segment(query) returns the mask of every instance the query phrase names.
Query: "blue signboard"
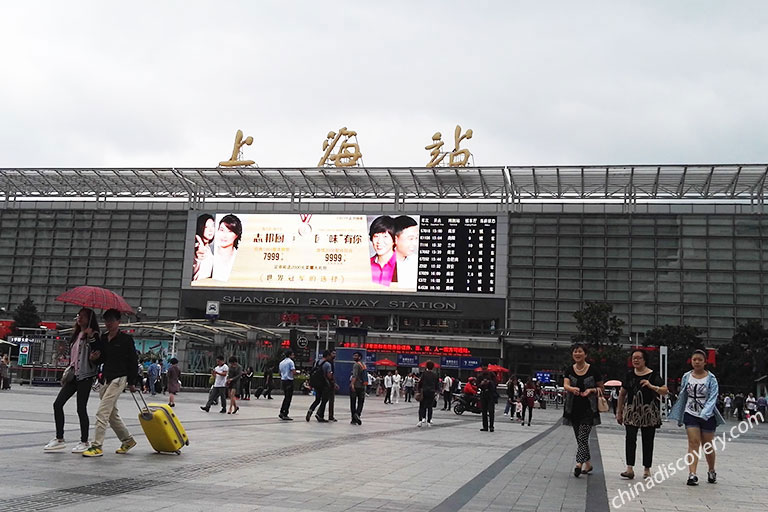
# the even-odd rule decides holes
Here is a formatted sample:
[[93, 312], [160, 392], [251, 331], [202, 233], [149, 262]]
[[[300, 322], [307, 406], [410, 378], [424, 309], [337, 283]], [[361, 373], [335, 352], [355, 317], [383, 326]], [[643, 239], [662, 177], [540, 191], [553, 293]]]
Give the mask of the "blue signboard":
[[398, 354], [397, 357], [397, 362], [398, 366], [414, 367], [418, 367], [418, 355]]
[[536, 377], [538, 382], [541, 383], [547, 384], [552, 382], [551, 376], [551, 372], [536, 372]]
[[441, 368], [458, 369], [460, 365], [460, 357], [442, 356], [440, 362]]
[[468, 369], [472, 370], [476, 368], [481, 366], [480, 360], [477, 358], [469, 358], [465, 357], [461, 359], [461, 369]]
[[375, 363], [376, 361], [376, 353], [370, 352], [366, 352], [365, 357], [366, 368], [370, 371], [375, 371], [376, 369]]

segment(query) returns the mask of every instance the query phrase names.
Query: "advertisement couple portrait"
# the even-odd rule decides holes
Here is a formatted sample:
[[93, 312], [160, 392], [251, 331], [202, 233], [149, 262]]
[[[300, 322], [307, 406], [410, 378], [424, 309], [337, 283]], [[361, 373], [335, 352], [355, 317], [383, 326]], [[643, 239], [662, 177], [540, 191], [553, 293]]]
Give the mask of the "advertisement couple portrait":
[[310, 215], [214, 214], [204, 213], [196, 217], [193, 243], [192, 274], [191, 285], [196, 286], [260, 286], [298, 288], [322, 287], [363, 291], [383, 287], [413, 292], [417, 292], [419, 233], [419, 216], [389, 216]]

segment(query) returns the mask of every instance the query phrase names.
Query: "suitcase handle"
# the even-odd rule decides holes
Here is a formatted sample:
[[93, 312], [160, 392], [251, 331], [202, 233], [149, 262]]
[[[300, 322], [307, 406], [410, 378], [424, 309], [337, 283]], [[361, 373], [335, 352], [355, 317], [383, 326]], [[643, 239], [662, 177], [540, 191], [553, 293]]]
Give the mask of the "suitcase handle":
[[[136, 392], [130, 392], [139, 410], [140, 414], [145, 420], [149, 420], [152, 418], [152, 414], [140, 390]], [[136, 398], [137, 392], [140, 397], [143, 403], [144, 407], [141, 406]]]

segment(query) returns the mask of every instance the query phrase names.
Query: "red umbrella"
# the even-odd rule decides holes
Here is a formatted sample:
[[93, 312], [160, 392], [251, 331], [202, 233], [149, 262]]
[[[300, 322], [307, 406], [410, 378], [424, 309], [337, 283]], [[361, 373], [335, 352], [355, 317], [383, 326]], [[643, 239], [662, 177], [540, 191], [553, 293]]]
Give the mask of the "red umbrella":
[[54, 300], [73, 304], [85, 307], [103, 309], [116, 309], [121, 312], [128, 313], [134, 313], [134, 311], [121, 296], [109, 290], [102, 288], [90, 286], [79, 286], [63, 293]]
[[[423, 367], [422, 368], [426, 367], [426, 361], [419, 363], [419, 367]], [[439, 368], [440, 366], [438, 363], [434, 362], [434, 366], [435, 368]]]
[[377, 360], [374, 364], [377, 366], [397, 366], [397, 363], [387, 359], [380, 359], [382, 360]]
[[489, 364], [487, 369], [493, 372], [509, 372], [510, 370], [500, 366], [501, 365]]

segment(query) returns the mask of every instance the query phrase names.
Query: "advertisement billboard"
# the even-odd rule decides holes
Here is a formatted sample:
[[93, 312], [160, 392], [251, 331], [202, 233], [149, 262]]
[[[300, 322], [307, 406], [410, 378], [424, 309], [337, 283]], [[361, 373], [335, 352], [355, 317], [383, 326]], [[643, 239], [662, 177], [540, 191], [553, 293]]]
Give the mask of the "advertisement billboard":
[[496, 216], [351, 215], [347, 214], [251, 214], [212, 212], [191, 214], [188, 243], [192, 271], [187, 273], [189, 286], [194, 288], [241, 289], [318, 290], [403, 293], [436, 292], [480, 294], [495, 294]]

